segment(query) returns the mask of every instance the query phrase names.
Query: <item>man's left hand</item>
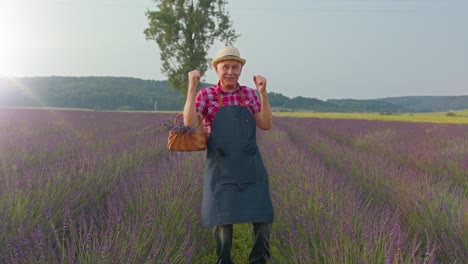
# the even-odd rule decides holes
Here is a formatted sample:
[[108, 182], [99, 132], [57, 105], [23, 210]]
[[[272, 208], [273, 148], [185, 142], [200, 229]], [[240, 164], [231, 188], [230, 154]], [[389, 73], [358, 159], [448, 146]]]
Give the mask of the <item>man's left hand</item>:
[[253, 78], [253, 80], [257, 89], [260, 93], [264, 93], [266, 92], [266, 88], [267, 80], [266, 78], [260, 75], [254, 75]]

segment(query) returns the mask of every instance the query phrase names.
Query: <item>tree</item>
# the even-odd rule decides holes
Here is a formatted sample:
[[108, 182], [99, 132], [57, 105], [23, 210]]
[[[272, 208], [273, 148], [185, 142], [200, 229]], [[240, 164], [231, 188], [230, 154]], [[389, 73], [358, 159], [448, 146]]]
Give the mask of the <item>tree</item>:
[[196, 68], [200, 69], [201, 77], [206, 72], [210, 64], [207, 57], [208, 51], [216, 39], [228, 45], [232, 44], [239, 36], [235, 34], [228, 12], [225, 9], [226, 0], [153, 0], [157, 5], [158, 11], [147, 11], [146, 15], [149, 21], [149, 26], [144, 32], [147, 40], [154, 40], [158, 44], [160, 51], [160, 56], [162, 63], [161, 71], [168, 77], [168, 81], [171, 87], [180, 92], [183, 96], [187, 93], [188, 77], [188, 72]]

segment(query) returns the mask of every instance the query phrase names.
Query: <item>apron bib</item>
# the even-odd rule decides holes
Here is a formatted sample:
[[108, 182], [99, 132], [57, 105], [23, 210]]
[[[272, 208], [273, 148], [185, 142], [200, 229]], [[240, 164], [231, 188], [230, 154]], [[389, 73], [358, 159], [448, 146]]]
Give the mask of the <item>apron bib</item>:
[[201, 226], [212, 226], [239, 223], [264, 222], [273, 222], [273, 209], [269, 191], [268, 175], [258, 148], [256, 140], [256, 124], [252, 114], [245, 104], [242, 89], [241, 92], [243, 106], [223, 106], [218, 92], [220, 107], [213, 120], [210, 134], [207, 141], [207, 148], [201, 217]]

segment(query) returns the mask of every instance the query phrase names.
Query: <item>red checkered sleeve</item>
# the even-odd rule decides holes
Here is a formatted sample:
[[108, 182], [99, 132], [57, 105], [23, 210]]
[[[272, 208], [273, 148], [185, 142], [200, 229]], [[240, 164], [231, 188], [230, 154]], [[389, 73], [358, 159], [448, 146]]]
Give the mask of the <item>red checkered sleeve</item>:
[[256, 89], [255, 91], [254, 89], [244, 86], [243, 90], [245, 95], [245, 102], [249, 109], [253, 114], [257, 113], [261, 111], [261, 104], [259, 99], [256, 93]]

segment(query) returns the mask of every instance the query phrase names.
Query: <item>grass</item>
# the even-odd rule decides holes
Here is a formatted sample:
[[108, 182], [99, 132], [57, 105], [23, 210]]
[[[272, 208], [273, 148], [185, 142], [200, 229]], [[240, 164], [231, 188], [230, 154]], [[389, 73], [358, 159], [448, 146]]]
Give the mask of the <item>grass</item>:
[[[374, 120], [393, 121], [416, 122], [442, 123], [463, 124], [468, 124], [468, 109], [453, 111], [457, 116], [447, 116], [447, 112], [414, 113], [395, 113], [385, 114], [373, 112], [365, 113], [349, 113], [327, 112], [274, 112], [274, 115], [280, 117], [299, 117], [303, 118], [307, 117], [337, 119], [353, 119]], [[48, 108], [38, 107], [18, 107], [18, 109], [33, 109], [42, 110], [47, 109], [53, 111], [53, 110], [90, 111], [98, 111], [98, 110], [91, 109], [61, 108], [46, 107]], [[177, 114], [182, 112], [170, 110], [166, 111], [154, 111], [150, 110], [146, 111], [130, 111], [121, 110], [117, 111], [107, 111], [111, 112], [144, 113]]]
[[468, 124], [468, 109], [466, 110], [462, 110], [454, 111], [456, 114], [456, 116], [447, 116], [445, 112], [417, 113], [404, 113], [390, 114], [368, 113], [337, 113], [315, 112], [275, 112], [273, 115], [283, 117], [309, 117], [320, 118], [343, 119], [354, 119], [375, 120], [394, 121], [417, 122], [442, 123]]

